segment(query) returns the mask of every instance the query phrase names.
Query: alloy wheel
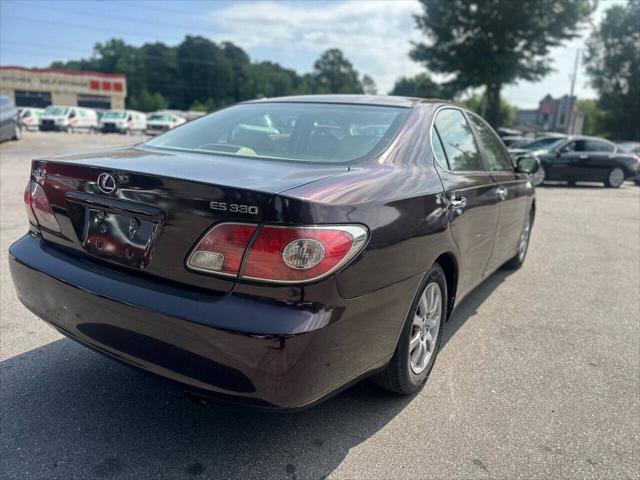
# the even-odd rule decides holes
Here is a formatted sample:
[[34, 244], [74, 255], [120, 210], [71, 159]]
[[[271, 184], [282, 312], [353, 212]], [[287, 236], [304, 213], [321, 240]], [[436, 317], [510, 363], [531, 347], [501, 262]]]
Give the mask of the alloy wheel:
[[431, 282], [426, 287], [421, 295], [414, 312], [409, 349], [409, 360], [411, 368], [414, 374], [418, 375], [424, 371], [436, 350], [436, 345], [442, 317], [442, 292], [440, 286], [435, 282]]
[[610, 171], [608, 179], [610, 185], [614, 187], [619, 187], [624, 181], [624, 173], [621, 169], [616, 167]]

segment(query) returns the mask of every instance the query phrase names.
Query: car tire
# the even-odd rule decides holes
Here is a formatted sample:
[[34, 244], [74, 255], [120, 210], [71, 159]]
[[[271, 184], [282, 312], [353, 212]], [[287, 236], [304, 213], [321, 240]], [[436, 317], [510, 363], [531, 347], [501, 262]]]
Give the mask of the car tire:
[[14, 140], [20, 140], [22, 136], [22, 130], [20, 126], [16, 124], [14, 127], [14, 134], [12, 138]]
[[610, 170], [604, 183], [606, 187], [611, 188], [619, 188], [624, 182], [625, 178], [625, 174], [621, 167], [615, 167]]
[[441, 345], [445, 321], [447, 317], [448, 297], [446, 277], [442, 268], [436, 263], [431, 268], [421, 284], [417, 294], [412, 303], [397, 345], [392, 358], [384, 369], [372, 377], [372, 381], [379, 386], [402, 395], [411, 395], [422, 389], [432, 369]]
[[510, 270], [516, 270], [522, 267], [525, 260], [529, 245], [530, 238], [534, 217], [533, 211], [531, 210], [523, 227], [519, 241], [518, 248], [516, 254], [504, 264], [504, 268]]
[[540, 165], [538, 170], [533, 174], [531, 176], [531, 180], [534, 185], [535, 186], [539, 186], [543, 184], [546, 178], [546, 173], [544, 167]]

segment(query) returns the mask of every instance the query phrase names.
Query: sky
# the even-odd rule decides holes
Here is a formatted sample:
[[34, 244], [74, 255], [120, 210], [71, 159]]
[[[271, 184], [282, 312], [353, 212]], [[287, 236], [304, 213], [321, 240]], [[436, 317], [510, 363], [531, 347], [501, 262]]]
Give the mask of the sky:
[[[134, 45], [157, 41], [172, 45], [179, 43], [188, 34], [203, 35], [215, 41], [230, 41], [244, 48], [253, 60], [271, 60], [302, 73], [311, 71], [316, 58], [328, 48], [340, 48], [359, 72], [373, 77], [380, 93], [389, 92], [398, 76], [411, 76], [425, 69], [407, 56], [413, 42], [422, 40], [411, 15], [422, 12], [418, 0], [372, 1], [357, 0], [311, 1], [246, 1], [90, 0], [0, 0], [0, 64], [33, 67], [45, 67], [55, 60], [65, 60], [90, 57], [95, 43], [117, 36]], [[590, 29], [587, 25], [581, 32], [581, 36], [552, 51], [551, 57], [555, 71], [539, 83], [521, 82], [506, 87], [502, 93], [508, 101], [521, 108], [533, 108], [548, 93], [555, 97], [569, 93], [571, 75], [577, 50], [583, 48]], [[595, 94], [589, 84], [582, 66], [578, 73], [576, 92], [579, 98], [594, 98]], [[607, 7], [627, 0], [601, 0], [592, 21], [599, 23]]]

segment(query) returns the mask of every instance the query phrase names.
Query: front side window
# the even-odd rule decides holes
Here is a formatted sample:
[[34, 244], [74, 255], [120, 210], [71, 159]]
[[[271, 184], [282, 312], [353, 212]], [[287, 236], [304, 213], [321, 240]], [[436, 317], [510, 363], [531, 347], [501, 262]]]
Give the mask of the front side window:
[[449, 163], [450, 170], [454, 171], [480, 171], [484, 170], [480, 154], [470, 127], [461, 111], [447, 108], [440, 111], [437, 115], [435, 122], [436, 129], [442, 142], [445, 153]]
[[490, 127], [481, 119], [472, 113], [469, 117], [477, 133], [477, 137], [483, 153], [487, 165], [491, 171], [513, 171], [512, 163], [509, 155], [499, 138], [494, 133]]
[[372, 158], [382, 151], [390, 142], [409, 112], [407, 108], [365, 105], [310, 103], [261, 102], [237, 105], [203, 117], [149, 141], [147, 146], [235, 156], [317, 163], [346, 163]]
[[562, 153], [581, 152], [587, 151], [585, 149], [585, 142], [582, 140], [576, 140], [578, 141], [573, 141], [568, 143], [560, 149]]

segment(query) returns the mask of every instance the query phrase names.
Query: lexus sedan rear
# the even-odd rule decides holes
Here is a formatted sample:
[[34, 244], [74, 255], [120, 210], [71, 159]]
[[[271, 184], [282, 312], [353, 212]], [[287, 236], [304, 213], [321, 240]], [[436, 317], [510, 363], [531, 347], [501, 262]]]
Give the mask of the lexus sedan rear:
[[423, 386], [436, 359], [446, 321], [461, 299], [499, 267], [520, 268], [525, 258], [535, 214], [534, 190], [528, 175], [538, 168], [534, 158], [522, 158], [516, 167], [495, 132], [479, 117], [448, 103], [397, 97], [351, 96], [306, 96], [246, 102], [188, 123], [138, 146], [110, 151], [34, 160], [24, 196], [30, 231], [10, 247], [11, 274], [20, 300], [37, 315], [64, 334], [104, 354], [176, 382], [194, 394], [273, 408], [291, 409], [310, 406], [366, 376], [400, 394], [413, 394]]

